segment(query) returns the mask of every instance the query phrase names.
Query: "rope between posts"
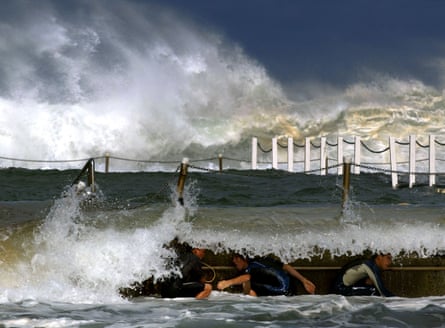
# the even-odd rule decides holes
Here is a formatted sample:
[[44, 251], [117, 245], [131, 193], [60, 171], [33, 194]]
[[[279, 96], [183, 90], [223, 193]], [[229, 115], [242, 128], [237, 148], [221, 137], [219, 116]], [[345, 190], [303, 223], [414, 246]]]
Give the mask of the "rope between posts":
[[[445, 175], [445, 172], [436, 172], [432, 173], [428, 172], [418, 172], [410, 173], [412, 172], [381, 168], [365, 164], [360, 164], [352, 163], [350, 164], [358, 167], [374, 171], [391, 174], [391, 173], [402, 174], [429, 175], [433, 174], [440, 175]], [[81, 162], [85, 162], [92, 159], [96, 160], [105, 158], [105, 156], [66, 160], [46, 160], [24, 159], [0, 156], [0, 159], [6, 160], [39, 163], [58, 163]], [[137, 159], [133, 159], [114, 156], [108, 156], [108, 158], [125, 161], [146, 163], [175, 164], [179, 161], [160, 161]], [[307, 174], [333, 169], [343, 164], [337, 164], [322, 168], [318, 168], [301, 172]], [[213, 172], [221, 172], [220, 170], [207, 168], [190, 164], [189, 167], [202, 171]], [[214, 157], [209, 158], [192, 160], [196, 162], [214, 161], [220, 158]], [[226, 160], [244, 162], [251, 162], [248, 160], [226, 157], [223, 158]], [[271, 164], [271, 161], [258, 161], [259, 164]], [[423, 162], [429, 159], [419, 159], [415, 162]], [[408, 164], [408, 161], [401, 161], [397, 164]], [[379, 165], [388, 165], [388, 163], [373, 163]], [[445, 161], [445, 159], [436, 158], [437, 161]], [[384, 152], [389, 148], [386, 149], [373, 152]], [[311, 159], [311, 162], [319, 161], [319, 159]], [[331, 158], [330, 161], [338, 161], [334, 158]], [[301, 163], [304, 161], [298, 161], [295, 163]], [[284, 164], [287, 162], [283, 162], [279, 164]]]
[[[134, 162], [147, 163], [152, 163], [171, 164], [175, 164], [179, 162], [177, 161], [166, 161], [150, 160], [136, 159], [132, 159], [120, 157], [112, 156], [108, 156], [108, 158], [113, 159], [124, 161]], [[106, 157], [101, 157], [104, 158]]]
[[[411, 174], [410, 172], [406, 171], [394, 170], [381, 168], [364, 164], [349, 163], [354, 166], [374, 171], [391, 174], [394, 173], [401, 175], [406, 174]], [[307, 171], [299, 172], [294, 173], [300, 173], [309, 174], [334, 169], [344, 165], [343, 163], [339, 163], [322, 168], [318, 168]], [[189, 167], [192, 168], [203, 171], [218, 173], [224, 173], [219, 170], [206, 168], [189, 164]], [[424, 172], [415, 172], [414, 175], [425, 175], [427, 176], [431, 174], [441, 175], [445, 175], [445, 173], [438, 172], [434, 173]]]
[[246, 174], [242, 172], [244, 171], [223, 171], [201, 167], [194, 165], [188, 164], [189, 168], [193, 168], [194, 169], [203, 171], [211, 173], [223, 174], [227, 176], [248, 177], [263, 177], [264, 175], [257, 174], [253, 174], [251, 171], [247, 171], [250, 173]]
[[[178, 160], [172, 160], [164, 161], [160, 160], [138, 159], [128, 158], [116, 156], [103, 155], [105, 156], [94, 156], [86, 158], [59, 160], [47, 160], [33, 159], [17, 158], [5, 156], [0, 156], [0, 160], [4, 160], [22, 162], [45, 163], [59, 163], [80, 162], [84, 162], [90, 159], [105, 159], [103, 158], [114, 159], [123, 161], [147, 163], [173, 164], [178, 162]], [[375, 150], [369, 147], [366, 143], [361, 140], [360, 144], [368, 151], [376, 154], [383, 153], [391, 149], [390, 147], [386, 147], [380, 150]], [[258, 141], [257, 143], [258, 148], [264, 153], [268, 153], [272, 151], [272, 148], [266, 150]], [[427, 144], [422, 144], [416, 139], [416, 145], [422, 148], [428, 148], [431, 146]], [[195, 162], [216, 160], [216, 157], [209, 157], [211, 158], [196, 159]], [[315, 148], [321, 148], [321, 143], [316, 144], [310, 139], [310, 145]], [[394, 143], [405, 146], [410, 144], [410, 142], [405, 142], [396, 140]], [[229, 160], [243, 162], [247, 162], [250, 160], [245, 160], [225, 157], [227, 158], [224, 159]], [[326, 145], [329, 146], [334, 147], [338, 146], [338, 143], [332, 143], [326, 140]], [[281, 148], [287, 148], [290, 146], [277, 142], [277, 145]], [[445, 146], [445, 144], [435, 139], [434, 138], [434, 143], [441, 146]], [[293, 141], [292, 146], [304, 148], [306, 144], [299, 145], [294, 142]], [[343, 142], [347, 144], [352, 144], [355, 142], [343, 139]]]
[[389, 150], [390, 148], [391, 147], [387, 147], [383, 149], [378, 151], [370, 149], [365, 143], [361, 142], [361, 145], [367, 150], [372, 153], [379, 154], [379, 153], [383, 153]]
[[[383, 153], [391, 149], [389, 146], [381, 150], [374, 150], [369, 147], [366, 143], [361, 140], [360, 143], [366, 150], [372, 153], [378, 154], [379, 153]], [[259, 142], [257, 144], [259, 149], [264, 153], [268, 153], [272, 151], [273, 148], [265, 150]], [[422, 148], [428, 148], [431, 146], [427, 144], [421, 144], [417, 139], [416, 141], [417, 145]], [[333, 147], [338, 147], [338, 142], [333, 143], [326, 140], [326, 145]], [[410, 142], [396, 141], [394, 142], [399, 145], [406, 146], [410, 144]], [[310, 144], [313, 148], [320, 148], [322, 144], [315, 144], [311, 139]], [[445, 143], [440, 142], [434, 139], [435, 144], [437, 144], [441, 146], [445, 146]], [[282, 148], [288, 148], [288, 145], [285, 145], [278, 142], [277, 145]], [[299, 145], [293, 142], [293, 146], [301, 148], [305, 148], [305, 145]], [[343, 143], [350, 144], [354, 144], [354, 142], [343, 139]]]
[[[394, 170], [382, 168], [377, 167], [364, 164], [349, 163], [353, 166], [358, 167], [372, 171], [376, 171], [382, 173], [390, 174], [407, 175], [412, 173], [406, 171]], [[322, 168], [318, 168], [307, 171], [301, 172], [292, 172], [295, 173], [299, 173], [308, 174], [317, 173], [321, 171], [327, 171], [343, 166], [343, 163], [339, 163]], [[242, 174], [237, 174], [233, 172], [228, 173], [227, 171], [222, 171], [214, 169], [211, 169], [189, 164], [189, 167], [198, 170], [214, 173], [235, 175], [238, 176]], [[432, 174], [439, 175], [445, 175], [445, 172], [438, 172], [434, 173], [424, 172], [415, 172], [414, 175], [421, 175], [428, 176]], [[251, 172], [248, 176], [255, 176]]]
[[313, 169], [308, 171], [304, 171], [303, 173], [308, 174], [317, 172], [324, 171], [332, 169], [337, 168], [340, 166], [342, 166], [342, 164], [336, 164], [334, 165], [333, 165], [322, 168]]
[[364, 168], [369, 170], [382, 172], [386, 173], [391, 174], [393, 173], [402, 175], [405, 174], [425, 175], [427, 175], [427, 176], [432, 174], [441, 175], [445, 175], [445, 171], [444, 173], [438, 172], [433, 173], [427, 172], [416, 172], [412, 173], [407, 171], [403, 171], [387, 169], [375, 167], [364, 164], [358, 164], [352, 163], [350, 164], [358, 167], [363, 168]]

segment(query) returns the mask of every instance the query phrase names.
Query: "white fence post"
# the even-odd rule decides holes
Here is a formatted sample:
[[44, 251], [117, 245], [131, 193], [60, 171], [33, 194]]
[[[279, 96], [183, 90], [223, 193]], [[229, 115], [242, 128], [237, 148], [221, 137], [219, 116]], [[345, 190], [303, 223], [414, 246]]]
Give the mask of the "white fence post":
[[277, 137], [273, 137], [275, 138], [272, 138], [272, 168], [274, 169], [278, 169], [278, 150], [277, 141]]
[[390, 136], [389, 138], [390, 150], [390, 164], [392, 181], [392, 185], [393, 189], [396, 189], [398, 184], [397, 164], [396, 155], [395, 141], [394, 137]]
[[361, 140], [360, 136], [355, 136], [354, 153], [354, 174], [355, 174], [359, 175], [360, 173], [361, 153]]
[[293, 139], [292, 137], [288, 137], [288, 146], [287, 144], [288, 150], [288, 172], [293, 172], [293, 167], [294, 161], [293, 163], [294, 156]]
[[[429, 164], [428, 168], [429, 186], [435, 186], [437, 181], [436, 146], [436, 135], [429, 135], [429, 151], [428, 156]], [[409, 135], [409, 153], [408, 168], [409, 188], [412, 188], [416, 182], [416, 159], [417, 135]], [[397, 145], [396, 139], [390, 135], [389, 140], [389, 155], [392, 186], [395, 190], [398, 186], [398, 180]], [[328, 148], [327, 137], [320, 137], [320, 175], [324, 175], [328, 174]], [[362, 145], [360, 136], [354, 136], [354, 169], [353, 173], [359, 175], [361, 172], [360, 166], [361, 162], [361, 149]], [[293, 137], [287, 137], [287, 158], [288, 172], [294, 172], [295, 166], [294, 158], [295, 154], [294, 143]], [[337, 150], [338, 174], [341, 175], [345, 173], [342, 165], [345, 161], [344, 148], [343, 144], [344, 138], [337, 135]], [[311, 172], [311, 137], [305, 137], [304, 152], [304, 173]], [[251, 166], [252, 170], [258, 169], [258, 148], [259, 146], [257, 137], [252, 137], [252, 143]], [[272, 169], [279, 169], [278, 145], [278, 137], [272, 138]]]
[[416, 157], [416, 136], [414, 135], [410, 135], [409, 140], [409, 188], [412, 188], [415, 183]]
[[338, 136], [337, 141], [337, 162], [338, 166], [337, 167], [337, 171], [338, 175], [342, 175], [343, 173], [343, 137]]
[[429, 186], [432, 186], [436, 184], [436, 170], [435, 161], [436, 157], [435, 148], [435, 137], [434, 135], [430, 135], [429, 140]]
[[321, 137], [320, 140], [320, 175], [326, 175], [326, 160], [327, 156], [326, 147], [326, 137]]
[[311, 149], [310, 138], [306, 137], [305, 140], [305, 152], [304, 161], [305, 159], [304, 165], [304, 169], [305, 173], [309, 172], [311, 169]]
[[257, 137], [253, 137], [252, 140], [252, 153], [251, 166], [252, 170], [256, 170], [257, 168], [257, 148], [258, 142]]

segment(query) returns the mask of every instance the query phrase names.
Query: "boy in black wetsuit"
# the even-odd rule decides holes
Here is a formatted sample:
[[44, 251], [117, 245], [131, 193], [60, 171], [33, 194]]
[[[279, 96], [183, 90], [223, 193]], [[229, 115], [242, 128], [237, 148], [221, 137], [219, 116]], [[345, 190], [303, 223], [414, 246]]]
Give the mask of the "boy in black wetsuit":
[[181, 271], [181, 276], [175, 275], [163, 281], [161, 284], [160, 292], [162, 297], [170, 298], [183, 297], [194, 297], [197, 299], [202, 299], [206, 298], [210, 295], [212, 288], [211, 284], [205, 282], [205, 274], [203, 270], [201, 261], [205, 255], [205, 249], [197, 248], [190, 249], [189, 247], [183, 247], [181, 250], [176, 249], [178, 256], [178, 261]]
[[384, 285], [381, 276], [382, 271], [388, 270], [392, 262], [392, 258], [390, 254], [378, 254], [367, 260], [357, 260], [350, 263], [343, 267], [334, 285], [334, 292], [346, 296], [383, 296], [387, 297], [394, 296]]
[[290, 295], [290, 275], [301, 281], [307, 291], [312, 294], [315, 292], [315, 285], [303, 276], [291, 266], [270, 258], [266, 258], [250, 260], [236, 253], [233, 258], [233, 262], [238, 271], [243, 273], [235, 278], [218, 282], [217, 287], [220, 291], [234, 285], [243, 285], [244, 293], [253, 296], [263, 296], [286, 295]]

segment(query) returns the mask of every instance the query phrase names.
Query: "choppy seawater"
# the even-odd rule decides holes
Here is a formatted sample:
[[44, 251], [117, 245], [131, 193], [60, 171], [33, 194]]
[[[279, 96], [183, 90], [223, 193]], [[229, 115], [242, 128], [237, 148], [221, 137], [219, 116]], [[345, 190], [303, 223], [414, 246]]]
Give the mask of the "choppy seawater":
[[27, 301], [2, 305], [1, 324], [5, 327], [443, 327], [445, 320], [444, 298], [409, 299], [385, 299], [369, 297], [357, 297], [347, 298], [335, 295], [317, 296], [273, 297], [255, 298], [224, 293], [217, 293], [208, 300], [200, 301], [185, 299], [165, 300], [149, 298], [138, 299], [133, 302], [124, 304], [89, 304], [41, 303], [34, 301]]
[[335, 327], [445, 327], [445, 299], [442, 295], [414, 298], [344, 297], [336, 295], [308, 295], [256, 298], [215, 291], [208, 300], [147, 298], [125, 299], [119, 295], [119, 288], [153, 275], [160, 276], [166, 274], [161, 257], [165, 254], [162, 245], [176, 236], [193, 244], [202, 245], [217, 253], [227, 250], [242, 250], [261, 255], [273, 252], [286, 261], [310, 257], [320, 249], [339, 253], [361, 254], [364, 250], [386, 250], [396, 254], [402, 250], [421, 251], [426, 256], [441, 254], [445, 248], [443, 236], [445, 215], [444, 196], [434, 188], [423, 186], [393, 190], [388, 175], [363, 174], [352, 178], [351, 202], [346, 211], [342, 211], [341, 177], [294, 174], [278, 171], [263, 171], [191, 172], [187, 178], [184, 197], [185, 207], [177, 206], [175, 192], [178, 176], [172, 173], [121, 173], [97, 174], [98, 197], [94, 207], [82, 205], [68, 187], [77, 175], [77, 171], [2, 169], [0, 173], [1, 188], [0, 195], [0, 308], [0, 325], [6, 327]]

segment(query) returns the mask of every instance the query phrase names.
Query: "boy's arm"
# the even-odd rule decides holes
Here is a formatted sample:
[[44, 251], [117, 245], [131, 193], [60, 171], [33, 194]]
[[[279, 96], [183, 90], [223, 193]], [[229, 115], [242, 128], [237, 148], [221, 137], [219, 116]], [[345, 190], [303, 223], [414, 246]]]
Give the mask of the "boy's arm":
[[244, 274], [228, 280], [223, 280], [218, 282], [217, 287], [220, 291], [221, 290], [225, 289], [233, 285], [239, 285], [244, 283], [250, 280], [250, 274]]

